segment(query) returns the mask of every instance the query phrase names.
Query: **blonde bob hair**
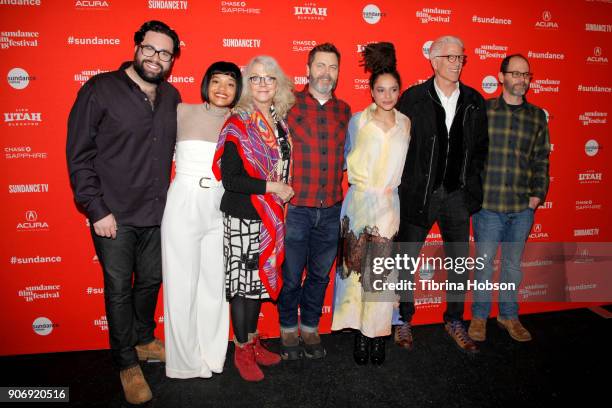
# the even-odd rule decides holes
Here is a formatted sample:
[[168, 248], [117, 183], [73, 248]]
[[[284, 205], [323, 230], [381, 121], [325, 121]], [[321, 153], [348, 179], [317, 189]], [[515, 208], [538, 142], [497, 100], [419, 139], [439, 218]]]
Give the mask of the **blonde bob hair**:
[[243, 72], [242, 80], [243, 84], [241, 97], [234, 110], [243, 111], [251, 114], [255, 109], [253, 98], [250, 86], [250, 79], [253, 69], [256, 64], [262, 64], [265, 70], [268, 75], [276, 78], [277, 89], [272, 101], [277, 115], [281, 118], [285, 118], [289, 109], [295, 104], [295, 98], [293, 94], [293, 84], [284, 73], [276, 60], [272, 57], [264, 55], [260, 55], [253, 58], [249, 63]]

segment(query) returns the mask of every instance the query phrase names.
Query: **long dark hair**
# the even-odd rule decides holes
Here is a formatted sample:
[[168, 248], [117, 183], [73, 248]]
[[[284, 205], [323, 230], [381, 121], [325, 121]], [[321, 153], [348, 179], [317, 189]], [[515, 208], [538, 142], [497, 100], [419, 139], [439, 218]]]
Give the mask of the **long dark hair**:
[[361, 66], [364, 66], [365, 71], [370, 73], [369, 84], [371, 90], [375, 82], [378, 77], [384, 74], [390, 74], [397, 80], [400, 90], [401, 88], [401, 79], [398, 71], [394, 45], [389, 42], [380, 42], [376, 43], [367, 44], [362, 52]]
[[227, 75], [236, 80], [236, 94], [230, 106], [230, 108], [234, 107], [240, 98], [242, 90], [242, 77], [241, 72], [238, 66], [232, 62], [218, 61], [210, 65], [206, 71], [201, 84], [201, 94], [202, 98], [205, 102], [209, 102], [208, 93], [209, 86], [212, 78], [215, 74]]

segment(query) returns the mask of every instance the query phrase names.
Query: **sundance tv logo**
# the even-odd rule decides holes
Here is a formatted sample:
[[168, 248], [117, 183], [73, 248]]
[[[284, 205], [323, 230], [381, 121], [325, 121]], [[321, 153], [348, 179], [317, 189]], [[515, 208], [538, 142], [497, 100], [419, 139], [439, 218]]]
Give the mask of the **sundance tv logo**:
[[23, 220], [17, 223], [16, 228], [17, 232], [34, 232], [43, 231], [45, 232], [50, 230], [48, 223], [45, 221], [40, 219], [38, 214], [34, 209], [25, 211]]
[[261, 39], [234, 38], [224, 38], [222, 41], [222, 46], [226, 48], [261, 48]]
[[318, 7], [316, 2], [307, 2], [300, 6], [293, 6], [293, 12], [294, 16], [299, 20], [324, 21], [328, 15], [328, 11], [327, 7]]
[[153, 0], [148, 0], [148, 9], [155, 9], [178, 10], [188, 10], [188, 1], [186, 0], [175, 1]]
[[5, 125], [14, 127], [23, 126], [38, 126], [42, 121], [42, 112], [30, 112], [27, 108], [16, 109], [16, 110], [12, 112], [4, 112], [4, 121]]
[[555, 30], [559, 28], [559, 27], [558, 23], [554, 20], [551, 12], [547, 10], [543, 11], [539, 20], [535, 22], [535, 27], [538, 29], [542, 29]]

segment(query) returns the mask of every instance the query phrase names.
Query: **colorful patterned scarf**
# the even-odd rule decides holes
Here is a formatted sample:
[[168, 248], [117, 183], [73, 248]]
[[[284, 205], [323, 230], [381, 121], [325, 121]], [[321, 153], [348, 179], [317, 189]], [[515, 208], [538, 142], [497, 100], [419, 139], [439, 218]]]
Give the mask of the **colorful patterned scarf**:
[[[221, 159], [226, 141], [232, 141], [236, 146], [248, 176], [269, 181], [279, 181], [274, 170], [276, 165], [281, 165], [281, 159], [277, 148], [268, 146], [264, 141], [260, 133], [270, 131], [263, 116], [258, 110], [250, 114], [243, 112], [232, 114], [224, 125], [220, 134], [214, 157], [212, 170], [217, 179], [221, 181]], [[251, 202], [261, 219], [259, 269], [260, 278], [265, 286], [271, 298], [276, 299], [282, 286], [282, 277], [281, 268], [285, 255], [284, 245], [285, 227], [284, 205], [281, 199], [275, 194], [268, 193], [261, 195], [251, 194]], [[281, 125], [289, 138], [289, 133], [284, 121], [279, 121]]]

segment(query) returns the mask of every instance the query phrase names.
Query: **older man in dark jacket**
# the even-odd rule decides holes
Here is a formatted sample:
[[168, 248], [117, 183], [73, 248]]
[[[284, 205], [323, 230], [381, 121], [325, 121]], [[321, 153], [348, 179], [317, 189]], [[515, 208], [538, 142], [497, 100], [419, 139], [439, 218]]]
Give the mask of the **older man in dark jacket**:
[[[397, 241], [404, 244], [399, 248], [410, 256], [418, 257], [423, 243], [434, 223], [438, 223], [444, 243], [445, 257], [455, 260], [469, 256], [469, 237], [470, 215], [480, 208], [482, 201], [482, 184], [481, 175], [488, 150], [487, 118], [484, 99], [477, 91], [461, 83], [459, 77], [466, 58], [462, 41], [454, 36], [443, 36], [432, 43], [429, 56], [434, 73], [433, 77], [421, 84], [412, 87], [403, 93], [398, 108], [411, 119], [411, 140], [399, 191], [400, 201], [400, 224]], [[478, 348], [468, 335], [463, 324], [465, 289], [468, 272], [450, 269], [448, 273], [447, 307], [444, 315], [445, 329], [461, 350], [471, 353], [477, 352]], [[398, 345], [410, 349], [412, 345], [411, 320], [415, 310], [412, 291], [408, 291], [400, 303], [400, 314], [403, 324], [395, 328], [395, 340]], [[410, 275], [401, 277], [410, 280], [416, 271], [405, 271]]]

